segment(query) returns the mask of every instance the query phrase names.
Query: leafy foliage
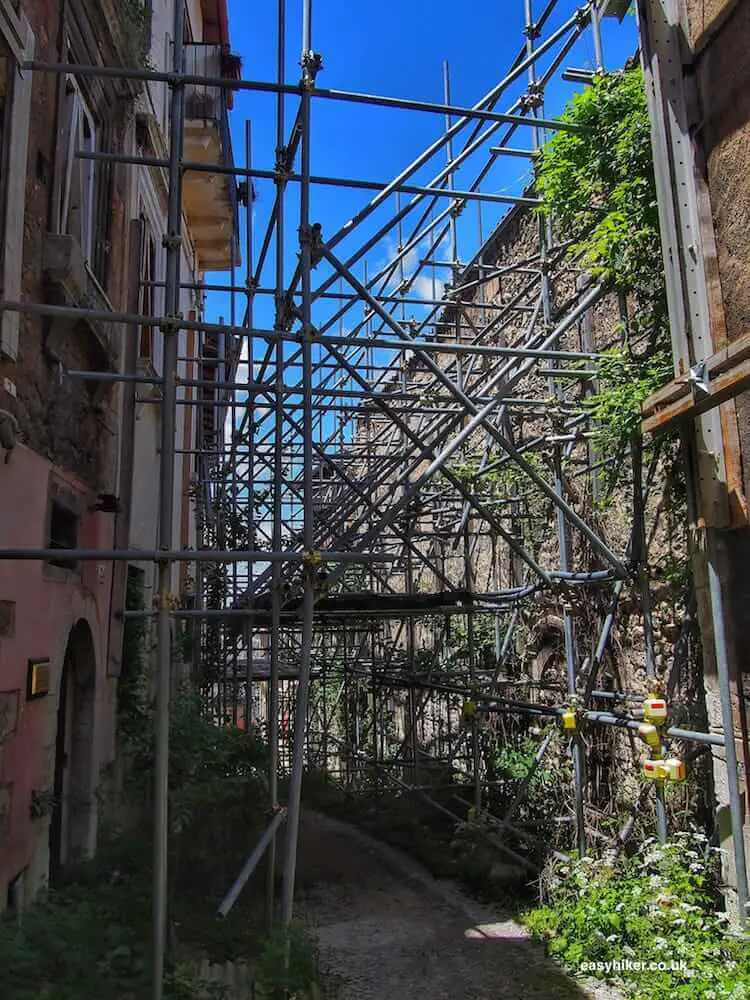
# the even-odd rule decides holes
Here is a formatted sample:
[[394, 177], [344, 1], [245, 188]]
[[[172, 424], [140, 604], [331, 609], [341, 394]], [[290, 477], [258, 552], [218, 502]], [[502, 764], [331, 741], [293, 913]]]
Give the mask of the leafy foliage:
[[151, 69], [149, 55], [151, 44], [152, 5], [144, 0], [120, 0], [120, 15], [121, 27], [125, 48], [125, 62], [134, 68]]
[[[472, 618], [471, 635], [475, 657], [476, 665], [483, 666], [494, 664], [495, 642], [495, 616], [491, 614], [475, 613]], [[470, 631], [467, 619], [460, 618], [456, 623], [451, 625], [449, 643], [455, 654], [464, 657], [469, 657], [469, 641]]]
[[645, 399], [671, 377], [672, 370], [671, 357], [666, 351], [660, 351], [643, 360], [635, 360], [625, 347], [617, 347], [609, 350], [597, 361], [598, 392], [585, 399], [583, 405], [590, 413], [594, 421], [597, 444], [606, 455], [640, 432], [641, 406]]
[[[287, 996], [300, 998], [321, 996], [316, 953], [301, 930], [281, 938], [264, 934], [262, 909], [249, 886], [226, 919], [216, 919], [216, 908], [266, 823], [263, 804], [268, 800], [264, 784], [265, 748], [253, 732], [215, 726], [201, 715], [199, 697], [187, 687], [175, 697], [171, 715], [169, 804], [169, 915], [172, 945], [165, 994], [166, 1000], [217, 1000], [225, 995], [223, 987], [199, 981], [197, 959], [203, 955], [218, 963], [243, 959], [250, 963], [258, 1000]], [[51, 891], [19, 921], [0, 918], [0, 965], [3, 971], [2, 996], [8, 1000], [140, 1000], [150, 995], [151, 829], [154, 753], [152, 707], [150, 702], [146, 660], [139, 656], [125, 673], [127, 683], [120, 699], [120, 734], [131, 774], [126, 796], [138, 819], [128, 831], [110, 831], [96, 858], [68, 876], [68, 884]], [[139, 652], [140, 645], [131, 643], [130, 652]]]
[[[3, 996], [9, 1000], [120, 1000], [124, 997], [140, 998], [149, 996], [149, 939], [150, 885], [143, 872], [122, 878], [110, 872], [110, 878], [93, 884], [87, 879], [49, 895], [25, 914], [20, 924], [8, 918], [0, 920], [0, 965], [3, 971]], [[210, 994], [178, 969], [166, 979], [165, 996], [169, 1000], [209, 1000]]]
[[581, 962], [608, 962], [629, 959], [643, 963], [675, 963], [677, 970], [622, 973], [629, 995], [640, 1000], [656, 1000], [665, 996], [686, 1000], [709, 998], [716, 1000], [746, 1000], [750, 993], [750, 941], [727, 929], [725, 915], [714, 912], [718, 872], [715, 855], [706, 852], [704, 836], [680, 832], [663, 848], [650, 840], [629, 860], [610, 853], [599, 859], [588, 857], [558, 866], [548, 887], [549, 904], [526, 914], [526, 923], [536, 935], [547, 940], [550, 952], [575, 973]]
[[[516, 533], [521, 536], [529, 550], [535, 551], [541, 540], [547, 500], [525, 471], [512, 461], [506, 461], [494, 468], [490, 466], [480, 471], [480, 462], [473, 458], [466, 458], [460, 462], [449, 464], [448, 469], [465, 487], [470, 489], [481, 501], [514, 501], [513, 505], [502, 505], [502, 515], [518, 514]], [[535, 452], [528, 452], [522, 456], [537, 475], [549, 482], [550, 471], [543, 458]]]
[[562, 118], [580, 131], [559, 131], [540, 153], [537, 183], [544, 211], [552, 215], [559, 230], [574, 240], [572, 250], [591, 274], [624, 291], [637, 291], [640, 306], [650, 305], [654, 317], [664, 318], [664, 297], [656, 196], [650, 137], [650, 124], [641, 69], [636, 68], [596, 78], [592, 84], [573, 97]]
[[592, 84], [574, 97], [562, 117], [579, 130], [559, 133], [541, 150], [536, 181], [543, 201], [542, 209], [573, 242], [568, 251], [594, 277], [619, 293], [631, 312], [621, 346], [608, 351], [596, 364], [598, 389], [582, 403], [594, 419], [597, 443], [603, 453], [621, 458], [632, 436], [640, 431], [641, 406], [646, 397], [672, 377], [672, 363], [648, 111], [642, 71], [634, 68], [596, 78]]

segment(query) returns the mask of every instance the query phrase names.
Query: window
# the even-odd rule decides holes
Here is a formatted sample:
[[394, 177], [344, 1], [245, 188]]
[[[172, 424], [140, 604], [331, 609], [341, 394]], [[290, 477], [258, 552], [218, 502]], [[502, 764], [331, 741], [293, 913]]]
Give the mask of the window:
[[[21, 298], [21, 279], [23, 259], [25, 201], [32, 78], [32, 73], [19, 74], [18, 65], [22, 59], [33, 59], [35, 50], [34, 35], [24, 14], [4, 9], [4, 19], [0, 20], [0, 296], [11, 301]], [[18, 349], [19, 313], [4, 311], [0, 317], [0, 358], [16, 360]]]
[[[141, 256], [140, 297], [140, 314], [146, 316], [155, 316], [156, 251], [154, 239], [142, 213], [141, 220], [143, 224], [144, 240], [143, 252]], [[150, 325], [141, 326], [139, 353], [139, 359], [154, 363], [154, 327]]]
[[60, 130], [60, 163], [61, 169], [57, 224], [58, 232], [72, 235], [78, 240], [85, 260], [91, 263], [94, 251], [94, 210], [96, 163], [90, 159], [82, 158], [76, 154], [96, 152], [97, 136], [95, 122], [75, 79], [70, 76], [66, 78]]
[[[3, 178], [8, 176], [7, 170], [9, 151], [8, 147], [9, 133], [9, 117], [12, 100], [12, 89], [13, 79], [12, 64], [10, 54], [4, 43], [0, 39], [0, 174]], [[6, 201], [5, 196], [5, 184], [0, 192], [0, 232], [4, 231]], [[0, 242], [0, 265], [2, 262], [2, 242]]]
[[[50, 515], [49, 548], [65, 550], [76, 549], [78, 542], [78, 517], [76, 513], [58, 500], [53, 499], [51, 503]], [[49, 559], [50, 564], [65, 569], [75, 569], [75, 561], [60, 557]]]

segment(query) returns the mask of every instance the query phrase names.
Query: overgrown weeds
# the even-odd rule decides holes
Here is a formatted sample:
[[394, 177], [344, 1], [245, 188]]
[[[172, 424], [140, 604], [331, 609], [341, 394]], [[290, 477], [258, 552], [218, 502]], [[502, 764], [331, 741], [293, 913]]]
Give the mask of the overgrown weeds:
[[746, 1000], [750, 995], [750, 940], [729, 928], [726, 914], [717, 911], [719, 866], [716, 853], [708, 849], [704, 835], [682, 832], [663, 847], [649, 840], [630, 859], [611, 852], [598, 858], [586, 857], [567, 864], [554, 864], [545, 887], [545, 905], [526, 913], [525, 924], [546, 943], [550, 952], [573, 974], [590, 973], [620, 981], [634, 1000], [661, 1000], [664, 996], [682, 1000]]

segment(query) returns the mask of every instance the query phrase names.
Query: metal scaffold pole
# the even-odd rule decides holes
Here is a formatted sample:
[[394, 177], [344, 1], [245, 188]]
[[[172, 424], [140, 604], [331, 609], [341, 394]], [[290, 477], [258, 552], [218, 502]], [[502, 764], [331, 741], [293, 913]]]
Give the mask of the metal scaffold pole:
[[158, 560], [157, 689], [155, 729], [153, 919], [152, 992], [153, 1000], [162, 999], [167, 932], [169, 803], [169, 738], [172, 649], [171, 623], [172, 565], [168, 555], [173, 547], [173, 520], [175, 481], [175, 449], [178, 357], [180, 324], [179, 317], [180, 272], [182, 249], [182, 191], [180, 162], [183, 154], [185, 103], [183, 52], [185, 8], [177, 2], [174, 15], [173, 64], [174, 77], [171, 87], [167, 231], [165, 235], [166, 261], [163, 384], [163, 397], [161, 413], [161, 458], [159, 496], [159, 547], [165, 554]]
[[[270, 639], [270, 665], [267, 702], [267, 727], [269, 750], [269, 803], [272, 811], [278, 807], [279, 745], [279, 685], [281, 625], [281, 566], [275, 563], [272, 573], [271, 587], [272, 617]], [[285, 95], [280, 91], [276, 96], [276, 159], [277, 169], [275, 214], [276, 230], [275, 253], [276, 288], [275, 299], [275, 325], [279, 330], [285, 327], [284, 255], [285, 251], [285, 185], [283, 169], [286, 156], [285, 143]], [[282, 546], [282, 521], [284, 342], [279, 339], [275, 346], [275, 382], [272, 487], [272, 542], [274, 549]], [[274, 835], [270, 843], [267, 861], [266, 886], [266, 919], [269, 928], [274, 922], [277, 839]], [[278, 0], [277, 17], [277, 74], [280, 84], [285, 80], [286, 45], [286, 0]]]
[[292, 921], [298, 844], [302, 781], [307, 735], [305, 729], [309, 696], [313, 635], [314, 587], [317, 565], [313, 516], [313, 449], [312, 378], [312, 273], [315, 236], [310, 223], [310, 162], [311, 152], [310, 117], [311, 103], [310, 90], [314, 85], [319, 63], [317, 55], [312, 51], [312, 0], [303, 0], [302, 65], [302, 88], [300, 121], [301, 135], [300, 242], [300, 272], [302, 293], [301, 316], [303, 400], [303, 545], [304, 549], [302, 633], [296, 706], [292, 764], [289, 787], [281, 908], [282, 925], [287, 929]]

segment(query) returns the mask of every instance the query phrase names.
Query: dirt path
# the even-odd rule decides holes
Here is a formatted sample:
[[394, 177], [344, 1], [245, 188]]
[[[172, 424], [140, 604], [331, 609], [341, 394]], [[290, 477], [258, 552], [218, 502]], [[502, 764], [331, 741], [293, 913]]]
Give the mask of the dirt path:
[[584, 989], [570, 980], [526, 937], [522, 927], [504, 915], [469, 899], [451, 883], [437, 880], [409, 858], [352, 827], [316, 813], [307, 813], [302, 823], [299, 868], [300, 901], [297, 913], [311, 928], [319, 944], [325, 969], [341, 981], [341, 1000], [543, 1000], [589, 997], [598, 1000], [616, 1000], [616, 992]]

